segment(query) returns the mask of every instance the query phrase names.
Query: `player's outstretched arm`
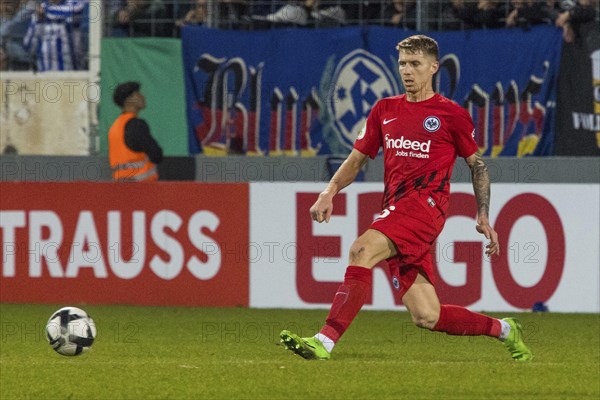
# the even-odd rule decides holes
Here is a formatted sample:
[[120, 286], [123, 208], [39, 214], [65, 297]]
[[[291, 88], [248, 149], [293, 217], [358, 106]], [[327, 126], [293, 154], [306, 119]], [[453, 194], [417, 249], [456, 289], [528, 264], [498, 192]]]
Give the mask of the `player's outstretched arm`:
[[489, 223], [490, 186], [490, 182], [487, 168], [479, 152], [465, 158], [465, 160], [471, 171], [473, 187], [478, 207], [477, 222], [476, 228], [478, 232], [483, 234], [490, 242], [486, 247], [486, 253], [489, 257], [494, 254], [500, 254], [500, 248], [498, 242], [498, 237], [496, 233]]
[[333, 207], [333, 198], [336, 194], [355, 180], [361, 169], [366, 164], [368, 156], [354, 149], [339, 168], [330, 181], [326, 188], [319, 196], [317, 200], [310, 209], [311, 218], [320, 223], [324, 221], [328, 223], [332, 213]]

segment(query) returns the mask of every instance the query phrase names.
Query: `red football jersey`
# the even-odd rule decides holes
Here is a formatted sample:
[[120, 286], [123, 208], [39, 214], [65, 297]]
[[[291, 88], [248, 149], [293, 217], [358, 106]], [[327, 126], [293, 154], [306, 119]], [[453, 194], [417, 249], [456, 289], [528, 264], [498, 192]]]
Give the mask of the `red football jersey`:
[[408, 102], [405, 95], [385, 98], [377, 102], [369, 114], [366, 124], [354, 144], [354, 148], [374, 159], [383, 146], [384, 168], [385, 172], [384, 181], [385, 186], [383, 208], [395, 203], [398, 199], [415, 191], [424, 191], [439, 200], [446, 200], [449, 195], [449, 184], [456, 156], [468, 157], [477, 152], [478, 147], [474, 139], [474, 126], [470, 114], [455, 102], [436, 93], [432, 98], [419, 102]]

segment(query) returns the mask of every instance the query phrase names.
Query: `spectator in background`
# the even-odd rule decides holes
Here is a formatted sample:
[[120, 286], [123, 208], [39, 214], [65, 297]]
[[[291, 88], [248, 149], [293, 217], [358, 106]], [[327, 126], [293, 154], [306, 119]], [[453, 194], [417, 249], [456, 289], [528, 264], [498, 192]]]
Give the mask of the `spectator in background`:
[[187, 25], [201, 25], [205, 23], [207, 19], [208, 12], [207, 5], [207, 0], [196, 0], [194, 6], [186, 12], [184, 17], [176, 21], [176, 26], [181, 27]]
[[159, 178], [156, 165], [162, 161], [163, 155], [162, 149], [151, 135], [148, 124], [142, 119], [138, 118], [138, 113], [146, 107], [146, 101], [140, 90], [140, 83], [131, 81], [117, 85], [113, 95], [114, 103], [121, 108], [122, 112], [112, 125], [108, 133], [109, 149], [109, 159], [114, 181], [125, 182], [155, 181]]
[[4, 0], [0, 5], [0, 24], [4, 25], [7, 22], [13, 17], [16, 12], [18, 5], [18, 0]]
[[128, 36], [132, 37], [149, 36], [153, 36], [164, 37], [173, 36], [174, 26], [170, 17], [172, 13], [162, 0], [126, 0], [117, 11], [113, 18], [113, 36]]
[[339, 4], [331, 4], [331, 2], [322, 2], [319, 0], [289, 0], [273, 10], [269, 13], [259, 14], [262, 7], [252, 5], [252, 11], [259, 11], [251, 16], [251, 22], [255, 28], [260, 28], [295, 26], [299, 26], [303, 27], [308, 26], [327, 27], [340, 26], [345, 24], [347, 19], [346, 10]]
[[390, 25], [396, 27], [415, 30], [416, 28], [416, 17], [417, 13], [416, 0], [393, 0], [386, 9], [385, 16], [385, 25]]
[[219, 27], [225, 29], [236, 29], [241, 28], [245, 21], [243, 17], [247, 14], [248, 8], [246, 0], [219, 0], [219, 16], [220, 20]]
[[23, 42], [25, 49], [35, 57], [36, 71], [63, 70], [77, 70], [81, 68], [83, 57], [81, 38], [81, 20], [84, 9], [87, 5], [87, 1], [65, 0], [47, 0], [37, 5], [36, 11], [33, 15]]
[[503, 28], [505, 24], [504, 18], [505, 20], [506, 11], [505, 2], [501, 0], [479, 0], [477, 4], [477, 10], [474, 21], [476, 26], [483, 29], [494, 29]]
[[213, 9], [207, 0], [200, 0], [193, 3], [191, 7], [180, 4], [178, 7], [176, 26], [179, 28], [186, 25], [201, 25], [209, 22], [209, 14], [213, 16], [211, 27], [216, 27], [222, 29], [239, 29], [244, 28], [251, 23], [251, 19], [247, 0], [216, 0], [213, 4]]
[[563, 28], [563, 38], [565, 42], [572, 43], [584, 36], [583, 31], [586, 26], [590, 23], [594, 24], [595, 12], [592, 4], [592, 0], [568, 0], [561, 3], [562, 12], [557, 17], [555, 21], [556, 26]]
[[548, 23], [553, 23], [552, 19], [553, 11], [548, 8], [546, 1], [538, 0], [510, 0], [513, 7], [506, 20], [506, 27], [518, 27], [527, 30], [531, 28], [531, 26]]
[[109, 13], [107, 14], [109, 15], [115, 15], [118, 11], [124, 4], [127, 0], [104, 0], [103, 3], [103, 12]]
[[368, 24], [371, 23], [380, 24], [385, 21], [385, 15], [387, 6], [385, 2], [362, 0], [354, 2], [350, 4], [346, 4], [343, 6], [346, 11], [347, 17], [349, 23], [359, 24], [364, 22]]
[[0, 10], [0, 17], [1, 21], [0, 28], [0, 46], [4, 49], [5, 55], [5, 68], [9, 70], [26, 70], [31, 68], [31, 58], [23, 46], [23, 41], [29, 26], [31, 18], [35, 11], [36, 7], [36, 2], [32, 0], [10, 0], [8, 1], [3, 1]]
[[561, 9], [560, 2], [555, 0], [545, 0], [543, 7], [545, 9], [549, 19], [550, 23], [554, 23], [554, 22], [562, 10]]
[[309, 21], [309, 13], [305, 3], [305, 1], [295, 0], [288, 0], [285, 4], [275, 11], [265, 15], [252, 15], [251, 19], [254, 26], [258, 28], [266, 28], [272, 26], [276, 27], [293, 26], [306, 26]]
[[504, 18], [506, 14], [503, 1], [493, 0], [479, 0], [475, 2], [460, 0], [452, 0], [452, 10], [455, 18], [459, 20], [462, 29], [495, 29], [505, 27]]
[[280, 0], [267, 2], [259, 0], [250, 0], [249, 3], [249, 8], [248, 12], [249, 16], [256, 15], [261, 15], [263, 16], [276, 11], [278, 9], [279, 9], [284, 2]]
[[5, 32], [4, 34], [5, 27], [12, 19], [16, 13], [19, 1], [15, 0], [7, 0], [0, 3], [0, 28], [1, 32], [0, 41], [0, 70], [4, 70], [8, 69], [7, 59], [8, 59], [5, 47]]
[[318, 27], [334, 27], [344, 25], [347, 21], [347, 17], [345, 9], [339, 4], [331, 4], [328, 2], [322, 2], [319, 0], [305, 0], [305, 7], [310, 13], [310, 20]]
[[3, 46], [4, 45], [0, 45], [0, 71], [6, 71], [8, 68], [7, 58], [5, 50]]

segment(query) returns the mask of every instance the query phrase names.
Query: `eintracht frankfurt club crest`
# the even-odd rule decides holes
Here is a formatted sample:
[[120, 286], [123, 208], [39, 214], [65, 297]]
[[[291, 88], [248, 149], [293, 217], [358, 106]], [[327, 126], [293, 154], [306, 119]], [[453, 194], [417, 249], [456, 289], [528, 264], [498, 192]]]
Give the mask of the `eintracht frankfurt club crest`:
[[428, 116], [423, 122], [423, 126], [428, 132], [432, 133], [438, 130], [439, 129], [441, 124], [439, 118], [435, 116]]
[[335, 128], [340, 140], [348, 149], [352, 149], [355, 140], [360, 130], [364, 127], [368, 114], [377, 101], [382, 98], [398, 94], [398, 87], [395, 79], [391, 72], [385, 65], [381, 59], [370, 53], [361, 49], [356, 49], [342, 58], [336, 67], [331, 84], [333, 89], [332, 98], [328, 103], [329, 111], [333, 117]]

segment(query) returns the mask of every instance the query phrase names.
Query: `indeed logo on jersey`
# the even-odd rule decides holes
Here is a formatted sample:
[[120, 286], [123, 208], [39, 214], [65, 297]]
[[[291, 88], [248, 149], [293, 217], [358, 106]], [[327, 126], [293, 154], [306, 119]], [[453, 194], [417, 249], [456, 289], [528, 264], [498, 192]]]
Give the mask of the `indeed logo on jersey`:
[[[417, 140], [413, 141], [409, 139], [405, 139], [403, 135], [402, 137], [395, 139], [390, 137], [390, 134], [385, 134], [385, 149], [397, 149], [395, 156], [405, 156], [420, 158], [429, 158], [429, 153], [431, 142], [430, 140], [423, 142]], [[403, 151], [405, 150], [415, 150], [413, 151]]]

